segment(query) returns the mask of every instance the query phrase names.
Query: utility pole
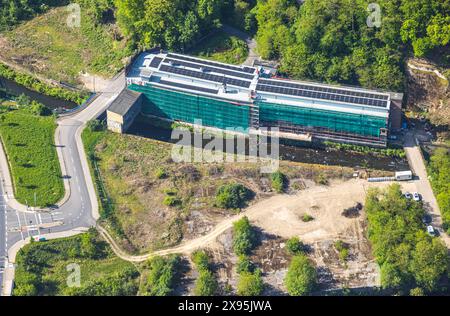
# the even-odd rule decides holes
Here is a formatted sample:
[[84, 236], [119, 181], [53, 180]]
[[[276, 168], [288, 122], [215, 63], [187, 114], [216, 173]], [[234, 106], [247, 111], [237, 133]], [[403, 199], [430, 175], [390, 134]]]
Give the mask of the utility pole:
[[35, 190], [34, 195], [34, 206], [36, 209], [37, 205], [37, 195]]

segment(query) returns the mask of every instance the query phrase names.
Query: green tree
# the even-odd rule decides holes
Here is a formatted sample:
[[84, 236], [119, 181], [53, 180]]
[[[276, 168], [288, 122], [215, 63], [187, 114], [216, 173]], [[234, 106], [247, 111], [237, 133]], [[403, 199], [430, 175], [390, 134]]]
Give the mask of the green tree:
[[285, 280], [285, 284], [289, 294], [292, 296], [302, 296], [310, 294], [314, 289], [317, 283], [317, 275], [316, 270], [308, 258], [304, 255], [296, 255], [292, 260], [287, 273]]
[[262, 278], [261, 271], [257, 268], [253, 273], [249, 272], [244, 272], [240, 274], [237, 286], [237, 291], [238, 295], [243, 296], [258, 296], [262, 294], [264, 290], [264, 284]]
[[211, 271], [207, 270], [201, 270], [195, 284], [195, 287], [194, 292], [196, 296], [211, 296], [215, 295], [216, 292], [218, 287], [217, 281], [214, 275]]
[[245, 255], [249, 254], [254, 247], [256, 243], [256, 234], [247, 217], [243, 217], [242, 219], [238, 221], [233, 224], [233, 249], [236, 255]]

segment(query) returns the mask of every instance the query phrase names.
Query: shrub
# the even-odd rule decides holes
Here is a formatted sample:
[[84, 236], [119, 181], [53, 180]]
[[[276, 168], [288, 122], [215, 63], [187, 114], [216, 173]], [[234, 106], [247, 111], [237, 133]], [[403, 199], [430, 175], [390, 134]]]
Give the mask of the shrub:
[[317, 284], [317, 273], [315, 268], [312, 264], [310, 260], [304, 255], [296, 255], [292, 260], [287, 273], [285, 280], [285, 284], [289, 294], [292, 296], [300, 296], [309, 295], [313, 291]]
[[181, 205], [182, 203], [181, 199], [177, 198], [179, 197], [168, 195], [170, 196], [165, 196], [164, 201], [163, 199], [163, 204], [170, 207], [173, 207]]
[[94, 119], [96, 120], [91, 120], [87, 122], [87, 128], [92, 132], [96, 132], [101, 131], [105, 129], [105, 126], [103, 122], [99, 120]]
[[238, 255], [244, 255], [249, 254], [254, 247], [256, 242], [256, 235], [253, 228], [250, 223], [247, 217], [243, 217], [242, 219], [238, 221], [233, 224], [233, 248], [234, 252]]
[[411, 289], [410, 292], [410, 296], [425, 296], [424, 290], [422, 288], [418, 287]]
[[217, 192], [216, 197], [216, 206], [225, 209], [238, 209], [244, 207], [246, 202], [251, 198], [251, 191], [241, 184], [228, 184], [220, 187]]
[[192, 260], [199, 271], [204, 270], [208, 270], [209, 268], [210, 263], [209, 262], [209, 258], [206, 252], [199, 250], [201, 251], [197, 251], [192, 254]]
[[287, 180], [286, 176], [282, 173], [278, 171], [278, 172], [272, 174], [271, 178], [272, 188], [278, 193], [282, 193], [285, 191], [287, 184]]
[[253, 272], [254, 271], [254, 267], [248, 256], [244, 255], [240, 255], [238, 259], [238, 260], [236, 268], [238, 274], [249, 272]]
[[257, 296], [261, 295], [264, 290], [264, 284], [262, 278], [260, 269], [256, 269], [254, 273], [246, 272], [240, 274], [237, 286], [237, 291], [238, 295], [243, 296]]
[[303, 252], [304, 248], [304, 244], [302, 243], [298, 237], [293, 237], [286, 242], [286, 248], [289, 254], [294, 255], [296, 255]]
[[308, 214], [304, 214], [302, 217], [302, 221], [306, 223], [306, 222], [310, 222], [314, 220], [314, 217]]
[[144, 286], [144, 294], [151, 296], [166, 296], [172, 293], [174, 284], [176, 279], [176, 271], [178, 268], [180, 260], [179, 256], [173, 256], [168, 258], [156, 257], [152, 258], [148, 263], [150, 271], [147, 277], [146, 283]]
[[166, 179], [168, 175], [166, 171], [164, 169], [160, 168], [158, 168], [155, 173], [155, 177], [158, 179]]
[[196, 281], [195, 285], [194, 294], [197, 296], [212, 296], [216, 293], [218, 286], [217, 280], [215, 278], [212, 272], [208, 270], [201, 270], [198, 278]]
[[30, 106], [30, 111], [33, 115], [42, 116], [47, 116], [51, 114], [52, 113], [51, 110], [46, 107], [42, 104], [34, 101], [33, 100]]
[[341, 240], [337, 240], [334, 245], [339, 254], [339, 257], [341, 261], [345, 261], [348, 259], [349, 253], [349, 246], [342, 241]]

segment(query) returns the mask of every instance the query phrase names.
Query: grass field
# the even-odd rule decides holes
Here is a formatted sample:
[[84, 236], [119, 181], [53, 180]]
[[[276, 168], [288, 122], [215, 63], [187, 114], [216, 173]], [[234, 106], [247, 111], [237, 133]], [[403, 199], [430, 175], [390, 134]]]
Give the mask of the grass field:
[[[105, 242], [101, 241], [95, 231], [91, 231], [82, 235], [40, 243], [32, 243], [26, 246], [18, 253], [14, 295], [20, 296], [35, 295], [57, 296], [62, 295], [137, 295], [139, 272], [132, 264], [124, 261], [115, 256]], [[67, 266], [77, 264], [80, 270], [80, 287], [74, 288], [68, 288], [67, 280], [75, 280], [71, 277], [74, 270], [68, 270]]]
[[[64, 194], [64, 189], [59, 162], [54, 144], [54, 137], [56, 126], [54, 117], [42, 117], [33, 115], [24, 109], [7, 111], [0, 115], [0, 134], [9, 162], [15, 190], [15, 195], [18, 201], [25, 204], [42, 207], [54, 204], [60, 200]], [[36, 205], [33, 203], [36, 195]]]
[[78, 78], [82, 72], [109, 77], [113, 75], [123, 66], [122, 59], [131, 53], [126, 48], [126, 40], [121, 38], [116, 26], [112, 24], [96, 25], [88, 14], [83, 15], [81, 27], [69, 27], [66, 22], [68, 15], [65, 7], [60, 7], [49, 11], [49, 12], [22, 24], [13, 30], [0, 35], [0, 56], [9, 62], [18, 64], [46, 78], [75, 84], [79, 83]]
[[226, 33], [220, 31], [206, 38], [196, 46], [197, 47], [188, 53], [199, 57], [213, 60], [225, 63], [240, 65], [247, 59], [249, 52], [247, 45], [244, 41], [236, 37], [227, 35]]

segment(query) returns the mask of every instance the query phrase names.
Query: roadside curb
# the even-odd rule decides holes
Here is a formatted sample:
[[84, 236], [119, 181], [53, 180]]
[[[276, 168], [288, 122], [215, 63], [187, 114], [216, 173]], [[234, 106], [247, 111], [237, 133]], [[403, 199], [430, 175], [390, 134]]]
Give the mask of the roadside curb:
[[[15, 263], [17, 254], [22, 248], [30, 243], [32, 239], [28, 238], [18, 242], [11, 247], [8, 251], [8, 265], [5, 270], [3, 285], [9, 284], [9, 286], [3, 286], [3, 291], [2, 296], [12, 296], [12, 283], [14, 279], [15, 273]], [[45, 240], [50, 240], [70, 237], [78, 235], [86, 232], [90, 229], [85, 227], [80, 227], [67, 231], [56, 233], [52, 233], [41, 236], [47, 239]]]

